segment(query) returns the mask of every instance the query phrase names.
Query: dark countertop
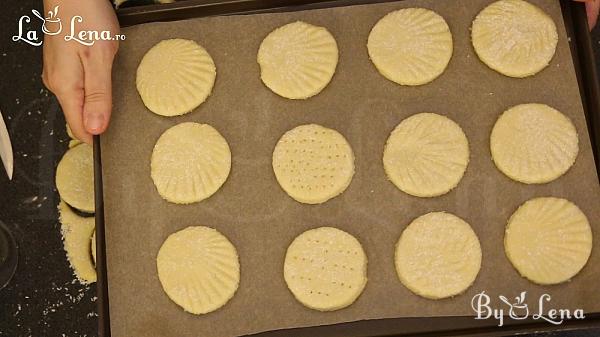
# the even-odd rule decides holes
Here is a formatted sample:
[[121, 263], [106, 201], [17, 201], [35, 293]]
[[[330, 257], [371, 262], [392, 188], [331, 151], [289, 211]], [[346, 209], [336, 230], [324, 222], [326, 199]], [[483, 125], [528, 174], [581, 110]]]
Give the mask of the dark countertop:
[[[14, 180], [10, 182], [0, 168], [0, 220], [8, 226], [15, 236], [19, 246], [19, 264], [16, 274], [6, 289], [0, 290], [0, 337], [28, 337], [97, 336], [97, 319], [95, 299], [95, 286], [84, 286], [75, 281], [63, 250], [57, 208], [59, 198], [54, 185], [54, 175], [56, 164], [68, 146], [68, 139], [64, 128], [65, 122], [55, 97], [45, 89], [41, 81], [42, 61], [42, 47], [36, 47], [20, 42], [13, 42], [11, 37], [17, 33], [17, 21], [22, 15], [31, 14], [31, 9], [43, 10], [41, 1], [36, 0], [4, 1], [0, 24], [0, 105], [12, 138], [15, 160]], [[548, 333], [547, 336], [600, 336], [600, 329], [585, 331]], [[600, 29], [596, 29], [593, 35], [597, 66], [600, 70]]]

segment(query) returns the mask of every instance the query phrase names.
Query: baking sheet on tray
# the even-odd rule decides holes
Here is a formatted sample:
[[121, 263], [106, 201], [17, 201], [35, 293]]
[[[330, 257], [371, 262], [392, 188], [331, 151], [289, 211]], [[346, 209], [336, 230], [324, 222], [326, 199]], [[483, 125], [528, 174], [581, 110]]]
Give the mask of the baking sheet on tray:
[[[589, 217], [596, 236], [600, 231], [600, 190], [559, 1], [531, 0], [552, 16], [558, 27], [560, 39], [556, 55], [547, 69], [528, 79], [509, 79], [489, 69], [477, 59], [470, 42], [470, 22], [491, 0], [448, 1], [409, 0], [399, 2], [286, 13], [204, 18], [178, 22], [146, 24], [123, 29], [128, 39], [122, 43], [114, 71], [114, 111], [110, 130], [102, 137], [104, 186], [111, 321], [113, 336], [229, 336], [283, 328], [310, 326], [375, 318], [460, 315], [472, 315], [471, 298], [481, 291], [513, 297], [526, 290], [531, 310], [536, 310], [539, 294], [548, 293], [553, 297], [545, 308], [581, 308], [588, 312], [600, 312], [597, 296], [600, 291], [600, 249], [597, 237], [590, 262], [572, 282], [550, 287], [537, 286], [520, 277], [503, 254], [503, 231], [508, 218], [522, 202], [537, 196], [559, 196], [574, 201]], [[479, 236], [483, 252], [482, 269], [474, 285], [466, 293], [451, 299], [432, 301], [415, 296], [398, 281], [393, 262], [395, 244], [403, 229], [418, 215], [441, 210], [454, 213], [469, 222]], [[470, 141], [471, 161], [461, 184], [447, 195], [429, 200], [405, 195], [387, 180], [381, 162], [383, 147], [390, 132], [403, 119], [418, 112], [437, 112], [459, 122]], [[189, 315], [169, 300], [162, 290], [156, 272], [155, 257], [166, 236], [192, 224], [216, 227], [236, 245], [241, 260], [241, 286], [232, 300], [220, 310], [204, 316]], [[496, 169], [490, 157], [488, 139], [496, 118], [510, 106], [530, 102], [547, 103], [571, 117], [580, 135], [580, 152], [574, 167], [559, 180], [540, 186], [529, 186], [511, 181]], [[354, 235], [363, 245], [369, 258], [368, 285], [352, 307], [324, 314], [302, 307], [287, 289], [282, 274], [285, 251], [290, 242], [304, 230], [321, 226], [336, 226]], [[430, 84], [412, 88], [399, 86], [381, 77], [367, 57], [366, 40], [372, 26], [389, 11], [411, 6], [429, 7], [445, 17], [453, 33], [455, 52], [446, 73]], [[156, 140], [169, 126], [188, 121], [208, 123], [217, 128], [228, 141], [232, 151], [232, 172], [221, 190], [204, 202], [185, 206], [169, 204], [158, 195], [150, 177], [150, 156]], [[276, 182], [271, 166], [271, 155], [278, 138], [287, 130], [304, 123], [317, 123], [340, 131], [352, 145], [355, 155], [356, 174], [346, 192], [322, 205], [307, 206], [290, 199]], [[273, 29], [296, 19], [327, 27], [337, 40], [341, 56], [334, 79], [320, 94], [306, 101], [291, 101], [275, 95], [261, 83], [255, 55], [262, 40]], [[169, 38], [195, 39], [209, 51], [217, 66], [217, 81], [209, 99], [191, 114], [168, 119], [155, 115], [145, 108], [135, 89], [135, 70], [144, 53], [158, 41]]]

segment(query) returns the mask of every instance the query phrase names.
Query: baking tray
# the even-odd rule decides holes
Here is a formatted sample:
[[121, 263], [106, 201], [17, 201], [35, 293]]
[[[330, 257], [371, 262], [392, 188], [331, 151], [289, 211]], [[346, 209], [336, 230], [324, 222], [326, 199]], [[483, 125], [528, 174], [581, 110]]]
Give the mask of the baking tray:
[[[330, 336], [377, 336], [408, 335], [431, 336], [468, 335], [488, 336], [556, 329], [556, 326], [532, 320], [518, 321], [507, 320], [505, 326], [501, 328], [497, 327], [494, 320], [475, 320], [471, 317], [440, 317], [436, 318], [406, 318], [371, 320], [315, 327], [273, 331], [258, 334], [255, 336], [313, 336], [317, 335]], [[230, 1], [208, 0], [188, 0], [170, 4], [125, 8], [118, 11], [119, 22], [123, 26], [158, 21], [168, 21], [215, 15], [250, 14], [265, 12], [290, 11], [372, 3], [386, 1], [350, 0], [314, 1], [308, 0], [234, 0]], [[600, 90], [584, 5], [568, 0], [560, 0], [571, 49], [595, 159], [596, 169], [600, 173]], [[100, 137], [94, 137], [94, 146], [96, 198], [96, 207], [97, 247], [99, 336], [110, 336], [110, 319], [108, 301], [108, 287], [106, 275], [106, 267], [104, 233], [104, 217], [101, 167]], [[585, 320], [567, 321], [560, 326], [561, 329], [577, 329], [591, 327], [600, 327], [600, 313], [588, 313]]]

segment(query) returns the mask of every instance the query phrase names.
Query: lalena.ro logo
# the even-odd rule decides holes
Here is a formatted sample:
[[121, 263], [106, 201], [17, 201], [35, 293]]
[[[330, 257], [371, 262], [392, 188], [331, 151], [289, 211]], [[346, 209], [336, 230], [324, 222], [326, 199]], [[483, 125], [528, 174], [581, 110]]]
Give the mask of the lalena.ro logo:
[[[125, 35], [119, 34], [114, 35], [108, 30], [103, 31], [87, 30], [78, 30], [77, 25], [83, 23], [83, 17], [77, 15], [72, 17], [70, 20], [69, 30], [64, 37], [64, 41], [74, 41], [90, 47], [97, 41], [121, 41], [126, 39]], [[44, 35], [57, 35], [63, 32], [63, 24], [58, 12], [60, 6], [56, 6], [53, 10], [49, 11], [46, 18], [39, 11], [32, 9], [33, 16], [41, 22], [41, 30]], [[31, 17], [27, 15], [23, 15], [18, 22], [18, 34], [12, 37], [13, 42], [22, 41], [34, 46], [39, 46], [44, 42], [38, 34], [39, 30], [27, 30], [26, 27], [28, 24], [35, 25], [32, 21]]]
[[490, 296], [483, 291], [473, 297], [471, 303], [472, 308], [476, 314], [475, 319], [481, 320], [484, 319], [496, 319], [500, 327], [504, 325], [504, 318], [506, 316], [514, 320], [523, 320], [529, 318], [536, 320], [544, 320], [555, 325], [560, 325], [567, 319], [584, 319], [585, 315], [583, 309], [576, 309], [572, 311], [568, 309], [547, 309], [547, 305], [551, 300], [551, 296], [548, 294], [541, 295], [537, 302], [538, 306], [535, 312], [530, 309], [527, 303], [526, 292], [522, 292], [512, 300], [502, 295], [498, 296], [499, 301], [493, 304]]

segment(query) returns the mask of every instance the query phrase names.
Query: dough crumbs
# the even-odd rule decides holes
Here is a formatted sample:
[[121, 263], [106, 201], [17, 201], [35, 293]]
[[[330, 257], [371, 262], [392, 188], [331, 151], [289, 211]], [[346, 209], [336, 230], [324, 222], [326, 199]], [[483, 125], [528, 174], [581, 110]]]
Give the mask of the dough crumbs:
[[261, 70], [261, 78], [264, 84], [275, 93], [283, 97], [291, 99], [306, 99], [319, 93], [326, 87], [333, 77], [338, 61], [338, 48], [334, 38], [327, 29], [309, 24], [301, 21], [297, 21], [280, 27], [271, 32], [263, 41], [260, 46], [257, 57]]
[[194, 41], [182, 39], [168, 39], [160, 42], [151, 48], [144, 56], [137, 70], [136, 83], [137, 89], [146, 107], [156, 114], [164, 116], [176, 116], [190, 112], [204, 102], [211, 93], [216, 77], [216, 68], [213, 60], [206, 50]]
[[216, 230], [208, 227], [198, 226], [187, 228], [170, 235], [163, 244], [158, 253], [157, 260], [158, 277], [165, 292], [169, 298], [188, 312], [196, 315], [209, 313], [222, 307], [233, 297], [239, 285], [240, 279], [240, 266], [236, 249], [228, 239]]
[[395, 261], [396, 269], [401, 282], [409, 289], [416, 294], [429, 299], [441, 299], [457, 295], [462, 293], [473, 284], [480, 270], [482, 257], [481, 247], [477, 236], [468, 223], [453, 214], [442, 212], [432, 212], [419, 217], [412, 222], [403, 232], [396, 246]]
[[160, 195], [169, 202], [180, 204], [187, 204], [201, 201], [211, 196], [223, 185], [229, 174], [231, 167], [231, 153], [227, 142], [216, 129], [209, 125], [189, 122], [179, 124], [167, 130], [161, 135], [154, 148], [151, 159], [151, 176]]
[[388, 79], [399, 84], [412, 86], [421, 85], [431, 82], [442, 74], [448, 65], [453, 53], [453, 40], [449, 27], [443, 17], [430, 10], [422, 8], [407, 8], [390, 12], [377, 22], [369, 34], [367, 46], [370, 59], [381, 74]]
[[432, 197], [445, 194], [457, 186], [464, 174], [469, 161], [469, 146], [468, 141], [460, 126], [448, 118], [437, 114], [429, 113], [420, 113], [403, 120], [394, 130], [388, 139], [384, 150], [383, 161], [385, 171], [389, 179], [401, 190], [411, 195], [421, 197]]
[[313, 124], [299, 126], [285, 133], [278, 142], [274, 150], [272, 164], [277, 180], [286, 193], [299, 202], [309, 204], [317, 204], [322, 203], [342, 193], [349, 185], [354, 174], [354, 157], [351, 147], [343, 136], [337, 131]]
[[57, 189], [62, 199], [71, 206], [81, 211], [89, 213], [94, 213], [95, 208], [94, 201], [94, 184], [93, 161], [93, 148], [87, 144], [83, 143], [72, 147], [66, 152], [57, 167], [55, 180]]
[[76, 214], [70, 208], [62, 199], [59, 206], [59, 213], [64, 247], [68, 260], [75, 275], [82, 284], [87, 284], [96, 282], [96, 270], [91, 256], [90, 245], [91, 238], [95, 228], [95, 217], [82, 217]]
[[531, 199], [523, 204], [511, 217], [506, 228], [504, 243], [506, 255], [513, 265], [522, 276], [537, 284], [546, 285], [556, 284], [568, 281], [577, 274], [586, 265], [592, 249], [592, 233], [590, 225], [584, 213], [573, 203], [565, 199], [549, 197]]
[[353, 236], [341, 230], [329, 226], [309, 230], [296, 237], [287, 250], [284, 266], [284, 277], [288, 287], [298, 301], [309, 308], [321, 311], [332, 311], [344, 308], [352, 304], [361, 294], [367, 282], [367, 258], [361, 245]]
[[471, 31], [474, 49], [481, 61], [494, 70], [509, 77], [521, 78], [531, 76], [539, 72], [549, 65], [555, 53], [558, 40], [558, 35], [556, 26], [552, 19], [539, 8], [523, 0], [501, 0], [491, 4], [478, 14], [473, 23]]
[[490, 139], [490, 147], [493, 160], [498, 169], [513, 180], [528, 184], [537, 184], [546, 183], [558, 178], [568, 171], [575, 161], [578, 154], [578, 137], [576, 129], [568, 117], [551, 107], [541, 104], [523, 104], [511, 108], [502, 114], [493, 128]]

